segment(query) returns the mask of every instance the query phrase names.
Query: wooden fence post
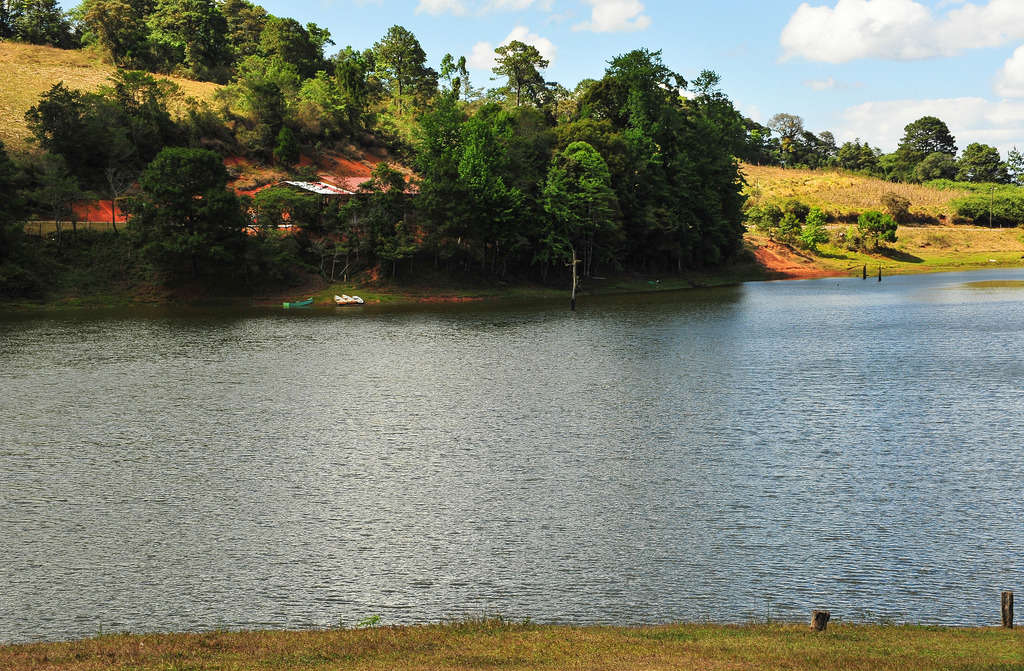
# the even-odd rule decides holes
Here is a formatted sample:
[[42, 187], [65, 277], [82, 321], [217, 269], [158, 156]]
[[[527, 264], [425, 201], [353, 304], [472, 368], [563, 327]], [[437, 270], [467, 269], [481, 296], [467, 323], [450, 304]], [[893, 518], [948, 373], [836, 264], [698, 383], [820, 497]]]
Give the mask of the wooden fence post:
[[1013, 628], [1013, 591], [1002, 591], [1001, 597], [1002, 626], [1009, 629]]
[[825, 631], [831, 616], [830, 611], [814, 610], [812, 613], [812, 618], [811, 627], [812, 631], [821, 632]]

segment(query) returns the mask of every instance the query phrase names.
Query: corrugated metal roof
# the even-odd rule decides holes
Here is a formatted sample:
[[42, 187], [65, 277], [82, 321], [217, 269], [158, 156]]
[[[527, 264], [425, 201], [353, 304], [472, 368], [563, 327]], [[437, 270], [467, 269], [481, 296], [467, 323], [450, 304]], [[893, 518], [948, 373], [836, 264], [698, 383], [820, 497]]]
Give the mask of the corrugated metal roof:
[[336, 196], [345, 195], [352, 195], [352, 192], [321, 182], [312, 182], [290, 181], [285, 180], [283, 183], [320, 195], [332, 195]]

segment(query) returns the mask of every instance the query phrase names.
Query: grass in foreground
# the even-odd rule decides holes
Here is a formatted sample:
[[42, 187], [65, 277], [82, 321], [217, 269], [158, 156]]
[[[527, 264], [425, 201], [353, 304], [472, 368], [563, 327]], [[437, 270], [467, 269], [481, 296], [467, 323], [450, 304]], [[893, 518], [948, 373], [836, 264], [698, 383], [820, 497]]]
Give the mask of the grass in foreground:
[[0, 647], [0, 669], [93, 671], [103, 669], [147, 670], [208, 669], [258, 670], [267, 669], [322, 670], [431, 669], [439, 671], [473, 669], [596, 669], [619, 670], [664, 669], [783, 669], [824, 671], [830, 669], [998, 671], [1024, 671], [1024, 633], [1019, 629], [954, 629], [914, 626], [831, 625], [825, 634], [813, 634], [806, 625], [751, 625], [739, 626], [677, 625], [646, 628], [538, 626], [494, 619], [444, 625], [284, 632], [219, 632], [203, 634], [109, 635], [81, 641]]

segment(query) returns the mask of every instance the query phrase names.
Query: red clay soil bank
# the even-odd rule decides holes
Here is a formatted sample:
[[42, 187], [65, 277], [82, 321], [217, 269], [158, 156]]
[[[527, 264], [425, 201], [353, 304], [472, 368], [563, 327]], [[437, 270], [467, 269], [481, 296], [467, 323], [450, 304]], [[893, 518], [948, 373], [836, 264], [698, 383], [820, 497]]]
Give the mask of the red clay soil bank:
[[842, 272], [829, 270], [814, 266], [811, 261], [799, 255], [787, 246], [772, 242], [755, 248], [754, 253], [759, 263], [768, 270], [781, 278], [792, 279], [804, 279], [839, 276], [846, 275]]

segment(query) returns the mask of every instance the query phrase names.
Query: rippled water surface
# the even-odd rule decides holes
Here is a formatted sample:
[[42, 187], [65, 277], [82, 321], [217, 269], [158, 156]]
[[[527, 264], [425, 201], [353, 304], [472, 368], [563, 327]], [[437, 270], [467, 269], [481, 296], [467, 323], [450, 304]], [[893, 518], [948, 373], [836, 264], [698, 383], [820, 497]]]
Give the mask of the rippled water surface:
[[805, 619], [812, 608], [829, 607], [836, 618], [954, 624], [999, 624], [999, 590], [1024, 591], [1024, 272], [991, 271], [983, 273], [750, 284], [737, 287], [582, 300], [575, 314], [560, 303], [487, 303], [424, 308], [264, 309], [153, 309], [0, 316], [0, 642], [81, 637], [112, 630], [148, 631], [352, 625], [374, 614], [389, 624], [491, 614], [561, 623], [650, 623], [685, 620]]

